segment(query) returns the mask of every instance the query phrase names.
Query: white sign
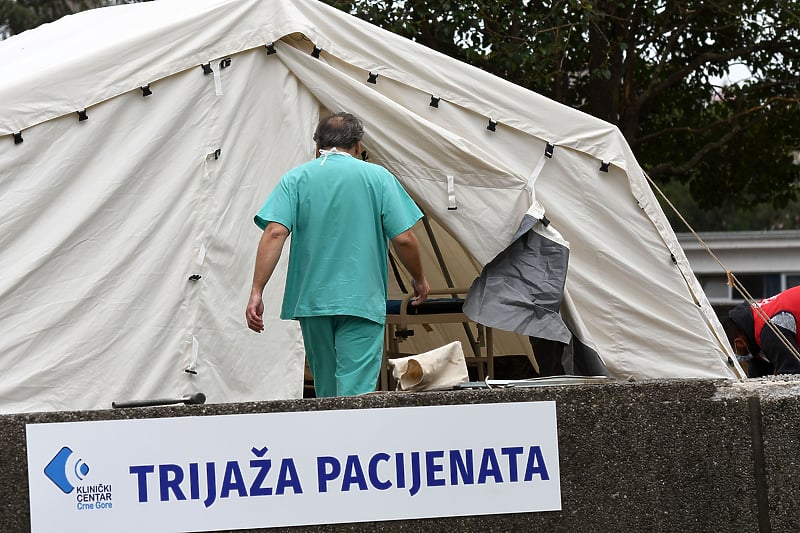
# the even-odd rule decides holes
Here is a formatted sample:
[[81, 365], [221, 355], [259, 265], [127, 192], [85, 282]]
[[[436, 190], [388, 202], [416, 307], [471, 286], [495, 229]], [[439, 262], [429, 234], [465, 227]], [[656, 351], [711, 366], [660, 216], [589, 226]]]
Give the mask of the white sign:
[[560, 481], [555, 402], [514, 403], [281, 413], [57, 423], [26, 425], [32, 532], [73, 531], [90, 532], [197, 531], [561, 510]]

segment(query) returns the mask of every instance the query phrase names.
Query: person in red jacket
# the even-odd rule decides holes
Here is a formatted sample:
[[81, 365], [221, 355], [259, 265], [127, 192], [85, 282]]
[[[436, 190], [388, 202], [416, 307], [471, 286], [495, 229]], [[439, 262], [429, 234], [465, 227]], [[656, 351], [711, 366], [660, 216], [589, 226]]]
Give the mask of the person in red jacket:
[[[751, 306], [746, 303], [740, 304], [729, 311], [727, 319], [723, 323], [728, 339], [739, 359], [748, 359], [748, 377], [756, 377], [773, 374], [789, 374], [800, 373], [800, 360], [796, 354], [800, 345], [797, 325], [800, 314], [800, 287], [794, 287], [769, 298], [764, 299]], [[767, 325], [767, 319], [774, 327]]]

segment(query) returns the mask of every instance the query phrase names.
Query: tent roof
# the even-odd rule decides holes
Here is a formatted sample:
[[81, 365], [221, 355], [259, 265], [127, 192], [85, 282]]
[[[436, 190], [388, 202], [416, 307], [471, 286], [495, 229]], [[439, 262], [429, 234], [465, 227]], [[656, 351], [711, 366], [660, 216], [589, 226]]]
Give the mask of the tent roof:
[[632, 152], [616, 127], [358, 19], [317, 0], [160, 0], [84, 11], [14, 36], [0, 45], [0, 60], [9, 75], [0, 86], [0, 101], [4, 102], [4, 111], [0, 118], [0, 134], [10, 134], [59, 116], [70, 114], [173, 74], [245, 50], [260, 47], [292, 34], [302, 34], [319, 48], [349, 64], [404, 83], [539, 138], [588, 153], [624, 169]]

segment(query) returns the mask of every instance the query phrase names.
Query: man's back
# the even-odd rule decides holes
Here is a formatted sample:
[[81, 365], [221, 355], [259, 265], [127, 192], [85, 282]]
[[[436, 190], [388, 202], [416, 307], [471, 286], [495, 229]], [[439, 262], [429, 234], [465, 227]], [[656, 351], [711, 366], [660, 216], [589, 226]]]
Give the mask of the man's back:
[[391, 173], [380, 166], [364, 162], [344, 154], [331, 154], [306, 163], [288, 172], [256, 218], [264, 224], [271, 221], [285, 225], [292, 233], [289, 268], [281, 317], [285, 319], [312, 316], [353, 315], [383, 323], [385, 316], [388, 240], [411, 227], [421, 214]]

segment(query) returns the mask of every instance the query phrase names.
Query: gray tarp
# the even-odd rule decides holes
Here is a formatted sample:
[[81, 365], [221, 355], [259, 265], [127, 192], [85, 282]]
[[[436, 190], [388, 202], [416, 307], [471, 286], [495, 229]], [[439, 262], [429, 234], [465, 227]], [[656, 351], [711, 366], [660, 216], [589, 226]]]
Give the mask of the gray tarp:
[[526, 214], [511, 244], [484, 267], [480, 275], [472, 284], [463, 309], [465, 314], [473, 321], [495, 328], [568, 344], [572, 335], [559, 315], [568, 265], [569, 247], [548, 238], [533, 229], [539, 221]]

